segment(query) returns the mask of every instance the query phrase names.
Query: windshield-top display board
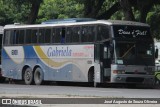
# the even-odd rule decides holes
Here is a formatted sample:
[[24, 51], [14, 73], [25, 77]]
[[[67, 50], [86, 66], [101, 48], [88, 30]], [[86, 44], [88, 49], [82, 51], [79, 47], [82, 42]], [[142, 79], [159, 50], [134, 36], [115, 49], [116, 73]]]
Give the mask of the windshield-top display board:
[[151, 38], [150, 31], [149, 27], [134, 26], [120, 25], [115, 25], [114, 27], [113, 25], [114, 34], [115, 38]]

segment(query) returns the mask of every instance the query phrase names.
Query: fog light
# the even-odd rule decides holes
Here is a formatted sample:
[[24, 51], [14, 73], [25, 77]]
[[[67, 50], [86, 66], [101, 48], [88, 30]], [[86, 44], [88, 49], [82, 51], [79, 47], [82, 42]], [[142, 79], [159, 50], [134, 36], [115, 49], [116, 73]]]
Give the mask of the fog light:
[[121, 80], [121, 77], [118, 77], [115, 79], [120, 80]]

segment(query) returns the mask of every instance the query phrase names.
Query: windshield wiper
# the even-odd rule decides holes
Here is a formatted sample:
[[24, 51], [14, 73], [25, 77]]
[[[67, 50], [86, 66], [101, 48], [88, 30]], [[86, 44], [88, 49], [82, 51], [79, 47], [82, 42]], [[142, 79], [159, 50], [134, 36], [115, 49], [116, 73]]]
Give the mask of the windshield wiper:
[[127, 50], [122, 56], [123, 59], [135, 46], [135, 44]]

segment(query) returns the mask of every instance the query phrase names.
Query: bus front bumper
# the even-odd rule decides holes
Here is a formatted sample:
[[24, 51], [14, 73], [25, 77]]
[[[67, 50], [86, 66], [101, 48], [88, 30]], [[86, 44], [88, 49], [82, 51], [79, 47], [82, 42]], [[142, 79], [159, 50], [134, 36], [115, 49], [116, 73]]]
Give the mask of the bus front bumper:
[[155, 79], [154, 75], [139, 75], [133, 74], [135, 75], [130, 75], [126, 74], [128, 75], [118, 74], [120, 75], [116, 75], [112, 76], [111, 81], [111, 83], [135, 83], [150, 84], [154, 84], [155, 80]]

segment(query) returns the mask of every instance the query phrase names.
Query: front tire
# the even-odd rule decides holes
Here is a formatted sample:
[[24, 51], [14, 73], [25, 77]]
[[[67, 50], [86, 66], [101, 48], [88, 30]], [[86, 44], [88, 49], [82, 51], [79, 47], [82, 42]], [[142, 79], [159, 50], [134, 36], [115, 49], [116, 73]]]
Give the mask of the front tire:
[[41, 85], [43, 82], [43, 73], [42, 69], [38, 67], [38, 69], [37, 67], [34, 73], [34, 81], [36, 85]]
[[93, 83], [94, 81], [94, 72], [92, 71], [91, 70], [88, 74], [88, 82], [89, 82]]
[[89, 86], [94, 87], [94, 71], [92, 70], [88, 72], [88, 78]]
[[24, 81], [26, 85], [30, 85], [33, 84], [33, 73], [31, 68], [27, 68], [24, 73]]

